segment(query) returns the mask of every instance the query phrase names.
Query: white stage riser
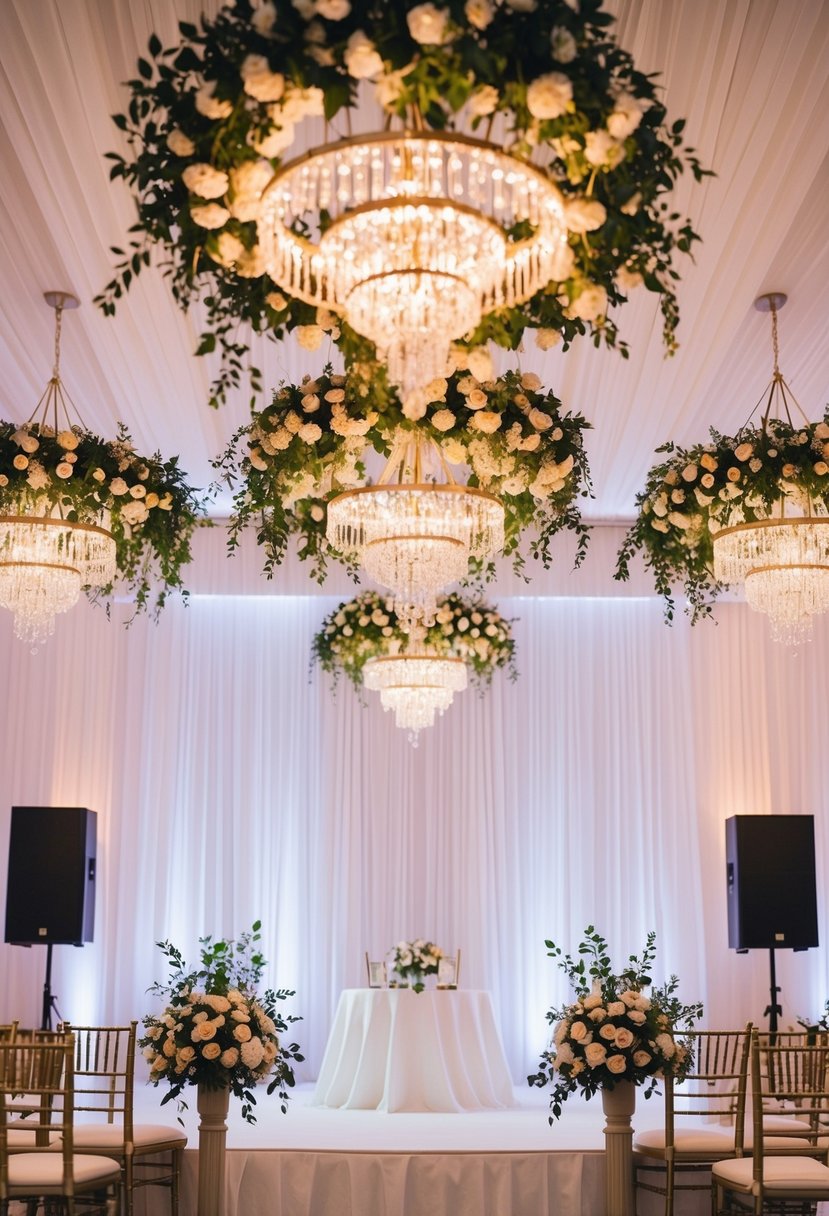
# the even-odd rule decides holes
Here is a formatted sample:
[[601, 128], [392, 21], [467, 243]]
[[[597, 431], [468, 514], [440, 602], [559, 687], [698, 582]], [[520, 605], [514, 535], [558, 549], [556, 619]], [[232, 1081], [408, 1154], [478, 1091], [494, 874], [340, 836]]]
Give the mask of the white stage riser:
[[[343, 1152], [234, 1150], [227, 1152], [225, 1216], [604, 1216], [605, 1157], [599, 1152], [462, 1153]], [[197, 1216], [198, 1153], [188, 1150], [185, 1154], [180, 1216]], [[135, 1216], [170, 1216], [167, 1192], [149, 1190], [139, 1194]], [[710, 1216], [710, 1196], [706, 1190], [680, 1196], [675, 1207], [676, 1216]], [[637, 1216], [661, 1216], [663, 1205], [657, 1196], [640, 1193], [637, 1200]]]

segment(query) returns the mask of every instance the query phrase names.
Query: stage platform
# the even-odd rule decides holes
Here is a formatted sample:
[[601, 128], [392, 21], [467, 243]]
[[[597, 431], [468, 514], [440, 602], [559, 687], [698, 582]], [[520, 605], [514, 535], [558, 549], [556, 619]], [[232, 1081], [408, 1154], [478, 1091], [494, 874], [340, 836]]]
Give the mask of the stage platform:
[[[513, 1109], [466, 1114], [394, 1113], [324, 1109], [312, 1106], [313, 1086], [298, 1086], [286, 1116], [280, 1113], [277, 1100], [262, 1093], [256, 1126], [250, 1127], [240, 1118], [238, 1102], [230, 1102], [225, 1216], [604, 1216], [603, 1119], [600, 1100], [571, 1099], [558, 1123], [548, 1125], [548, 1095], [543, 1091], [515, 1088]], [[197, 1216], [197, 1119], [194, 1094], [184, 1117], [190, 1146], [186, 1151], [181, 1216]], [[158, 1108], [163, 1091], [147, 1088], [136, 1093], [137, 1119], [175, 1121], [175, 1107]], [[634, 1122], [637, 1129], [662, 1125], [660, 1099], [638, 1100]], [[142, 1197], [135, 1216], [167, 1216], [169, 1210], [164, 1192], [147, 1191]], [[676, 1216], [709, 1216], [710, 1203], [707, 1191], [681, 1198]], [[637, 1216], [655, 1216], [663, 1210], [655, 1196], [641, 1195]]]

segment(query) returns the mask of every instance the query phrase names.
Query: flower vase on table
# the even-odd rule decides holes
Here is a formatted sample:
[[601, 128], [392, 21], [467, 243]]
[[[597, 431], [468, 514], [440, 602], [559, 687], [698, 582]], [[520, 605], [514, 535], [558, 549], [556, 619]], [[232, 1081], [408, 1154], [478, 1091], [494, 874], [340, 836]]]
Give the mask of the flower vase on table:
[[443, 955], [443, 951], [432, 943], [421, 939], [410, 942], [401, 942], [396, 945], [392, 953], [392, 971], [398, 978], [396, 987], [411, 987], [414, 992], [419, 993], [424, 990], [426, 976], [437, 975], [439, 962]]
[[676, 976], [647, 996], [643, 990], [652, 984], [651, 973], [655, 955], [655, 933], [649, 933], [642, 957], [630, 956], [627, 968], [614, 974], [605, 940], [589, 925], [578, 950], [578, 962], [550, 941], [545, 942], [550, 957], [555, 958], [576, 991], [576, 1002], [547, 1012], [547, 1020], [554, 1026], [552, 1044], [542, 1056], [538, 1073], [527, 1078], [531, 1085], [553, 1084], [550, 1123], [561, 1115], [564, 1101], [579, 1089], [588, 1099], [601, 1092], [605, 1117], [607, 1185], [606, 1209], [608, 1216], [633, 1216], [631, 1117], [634, 1111], [635, 1087], [643, 1086], [646, 1099], [657, 1089], [658, 1077], [670, 1073], [677, 1082], [683, 1080], [691, 1064], [691, 1052], [681, 1036], [702, 1016], [702, 1005], [682, 1005], [676, 995], [679, 982]]
[[144, 1017], [144, 1036], [138, 1041], [150, 1066], [150, 1084], [168, 1083], [170, 1089], [161, 1104], [176, 1099], [180, 1111], [188, 1106], [181, 1096], [186, 1086], [197, 1085], [200, 1120], [199, 1216], [222, 1216], [224, 1209], [224, 1159], [227, 1113], [231, 1094], [241, 1099], [243, 1119], [255, 1124], [253, 1086], [269, 1078], [267, 1093], [278, 1091], [283, 1113], [287, 1110], [288, 1090], [295, 1083], [291, 1062], [303, 1060], [297, 1044], [283, 1045], [278, 1038], [297, 1017], [279, 1014], [275, 1003], [295, 994], [287, 990], [267, 990], [259, 996], [256, 990], [266, 963], [258, 948], [260, 923], [256, 921], [250, 933], [242, 934], [238, 941], [201, 938], [201, 966], [187, 970], [182, 955], [169, 941], [157, 943], [169, 962], [170, 978], [167, 984], [157, 983], [150, 989], [167, 1000], [163, 1014]]

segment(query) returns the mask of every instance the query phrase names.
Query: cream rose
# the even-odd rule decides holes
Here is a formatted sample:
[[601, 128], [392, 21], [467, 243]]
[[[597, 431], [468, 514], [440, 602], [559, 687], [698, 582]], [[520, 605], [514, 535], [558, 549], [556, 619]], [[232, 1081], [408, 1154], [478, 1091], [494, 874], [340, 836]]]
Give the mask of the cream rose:
[[550, 37], [552, 55], [553, 59], [560, 63], [570, 63], [577, 55], [577, 45], [574, 36], [564, 27], [557, 26], [552, 29]]
[[539, 77], [527, 87], [527, 106], [533, 117], [544, 120], [551, 120], [559, 117], [565, 112], [572, 101], [572, 82], [564, 73], [552, 72]]
[[448, 15], [445, 9], [440, 9], [431, 3], [424, 3], [416, 6], [408, 12], [406, 18], [409, 31], [413, 39], [423, 45], [441, 45], [448, 40], [447, 19]]
[[621, 1049], [625, 1049], [631, 1046], [634, 1040], [634, 1034], [627, 1028], [621, 1027], [616, 1029], [615, 1040], [615, 1045]]
[[221, 120], [229, 117], [233, 109], [232, 103], [228, 100], [217, 99], [214, 95], [217, 82], [207, 82], [197, 90], [195, 97], [195, 106], [198, 112], [212, 120]]
[[581, 1042], [587, 1038], [590, 1032], [586, 1024], [582, 1021], [576, 1021], [571, 1025], [570, 1032], [570, 1038], [576, 1042]]
[[245, 92], [256, 100], [264, 103], [277, 101], [283, 96], [285, 89], [285, 79], [282, 74], [272, 72], [266, 55], [250, 54], [244, 60], [241, 67], [241, 74]]
[[182, 179], [188, 190], [202, 198], [210, 200], [218, 198], [227, 193], [229, 186], [229, 179], [228, 174], [203, 161], [187, 167], [182, 174]]
[[607, 1052], [605, 1047], [602, 1043], [596, 1042], [591, 1042], [585, 1049], [585, 1059], [590, 1068], [595, 1068], [600, 1066], [606, 1061]]
[[468, 105], [470, 114], [474, 117], [480, 117], [487, 116], [493, 113], [497, 107], [499, 99], [499, 91], [492, 85], [482, 85], [475, 89], [469, 99]]
[[431, 418], [432, 425], [438, 430], [442, 432], [448, 431], [455, 425], [456, 417], [454, 413], [448, 409], [443, 409], [436, 412]]
[[617, 1054], [611, 1054], [606, 1061], [607, 1068], [614, 1074], [620, 1074], [626, 1071], [627, 1065], [626, 1059], [623, 1055]]
[[206, 1059], [211, 1060], [218, 1058], [222, 1052], [220, 1045], [214, 1041], [207, 1042], [202, 1048], [201, 1051], [202, 1056]]
[[568, 200], [565, 204], [564, 211], [564, 219], [569, 232], [584, 233], [598, 229], [605, 223], [607, 216], [606, 210], [602, 203], [595, 199], [582, 197]]
[[190, 209], [191, 218], [199, 226], [209, 230], [213, 230], [223, 227], [231, 217], [227, 209], [216, 203], [208, 203], [204, 205], [192, 205]]
[[500, 414], [494, 411], [481, 410], [475, 413], [470, 421], [470, 427], [486, 434], [492, 434], [500, 428], [501, 422], [501, 418]]
[[304, 349], [310, 351], [314, 351], [318, 349], [323, 342], [324, 331], [317, 325], [296, 326], [295, 333], [300, 346]]
[[233, 1028], [233, 1037], [240, 1043], [248, 1042], [251, 1038], [251, 1031], [249, 1025], [245, 1022], [240, 1022]]
[[187, 135], [178, 128], [173, 128], [169, 133], [166, 140], [166, 144], [169, 150], [176, 155], [183, 157], [190, 157], [195, 151], [195, 144]]
[[569, 306], [567, 310], [568, 315], [587, 321], [592, 321], [604, 316], [607, 311], [607, 294], [604, 286], [593, 284], [587, 284], [576, 298]]
[[383, 61], [374, 44], [362, 30], [357, 30], [349, 37], [344, 54], [344, 62], [349, 75], [356, 79], [367, 79], [380, 75], [384, 70]]

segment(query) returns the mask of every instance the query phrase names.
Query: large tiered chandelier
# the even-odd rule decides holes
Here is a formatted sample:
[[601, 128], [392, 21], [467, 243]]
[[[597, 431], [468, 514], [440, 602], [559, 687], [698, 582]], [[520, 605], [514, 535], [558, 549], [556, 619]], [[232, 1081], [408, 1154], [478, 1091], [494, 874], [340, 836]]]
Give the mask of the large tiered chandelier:
[[[12, 611], [16, 636], [36, 648], [53, 633], [55, 616], [72, 608], [77, 601], [82, 587], [102, 587], [112, 582], [116, 571], [116, 545], [109, 528], [109, 514], [102, 510], [95, 523], [67, 519], [62, 505], [50, 502], [47, 496], [33, 493], [24, 512], [0, 515], [0, 605]], [[56, 314], [53, 372], [46, 389], [27, 423], [57, 432], [71, 429], [72, 419], [68, 408], [72, 401], [65, 392], [60, 377], [60, 340], [63, 309], [78, 307], [78, 299], [67, 292], [51, 291], [43, 295]]]
[[[354, 330], [371, 340], [403, 395], [447, 372], [450, 343], [475, 329], [484, 314], [524, 302], [550, 282], [568, 277], [571, 262], [560, 191], [544, 173], [493, 145], [455, 133], [407, 130], [352, 138], [315, 149], [281, 167], [263, 195], [258, 230], [267, 269], [272, 279], [295, 298], [340, 314]], [[530, 232], [518, 241], [509, 236], [519, 228]]]
[[[728, 583], [744, 583], [747, 602], [754, 609], [769, 616], [774, 639], [796, 645], [810, 637], [813, 617], [829, 610], [829, 517], [823, 502], [814, 499], [800, 488], [781, 481], [779, 498], [766, 518], [750, 522], [737, 522], [713, 534], [714, 572], [717, 580]], [[777, 314], [788, 298], [782, 293], [768, 293], [754, 302], [758, 310], [771, 312], [774, 369], [762, 421], [764, 430], [774, 408], [776, 417], [785, 415], [791, 425], [790, 401], [797, 404], [779, 369]]]
[[[328, 505], [327, 536], [332, 546], [341, 553], [355, 554], [368, 575], [392, 593], [395, 612], [404, 630], [433, 623], [438, 595], [451, 584], [467, 576], [470, 558], [482, 559], [500, 552], [504, 543], [504, 510], [497, 498], [481, 490], [455, 483], [435, 443], [419, 434], [405, 431], [396, 444], [377, 485], [351, 490], [335, 497]], [[430, 459], [436, 462], [446, 481], [427, 481], [424, 466]]]
[[462, 659], [433, 653], [416, 639], [405, 652], [397, 655], [383, 655], [368, 660], [363, 669], [363, 683], [370, 691], [378, 691], [383, 709], [394, 712], [396, 726], [409, 732], [410, 741], [416, 746], [419, 731], [433, 726], [436, 715], [441, 715], [451, 706], [455, 693], [464, 691], [467, 686], [466, 665]]

